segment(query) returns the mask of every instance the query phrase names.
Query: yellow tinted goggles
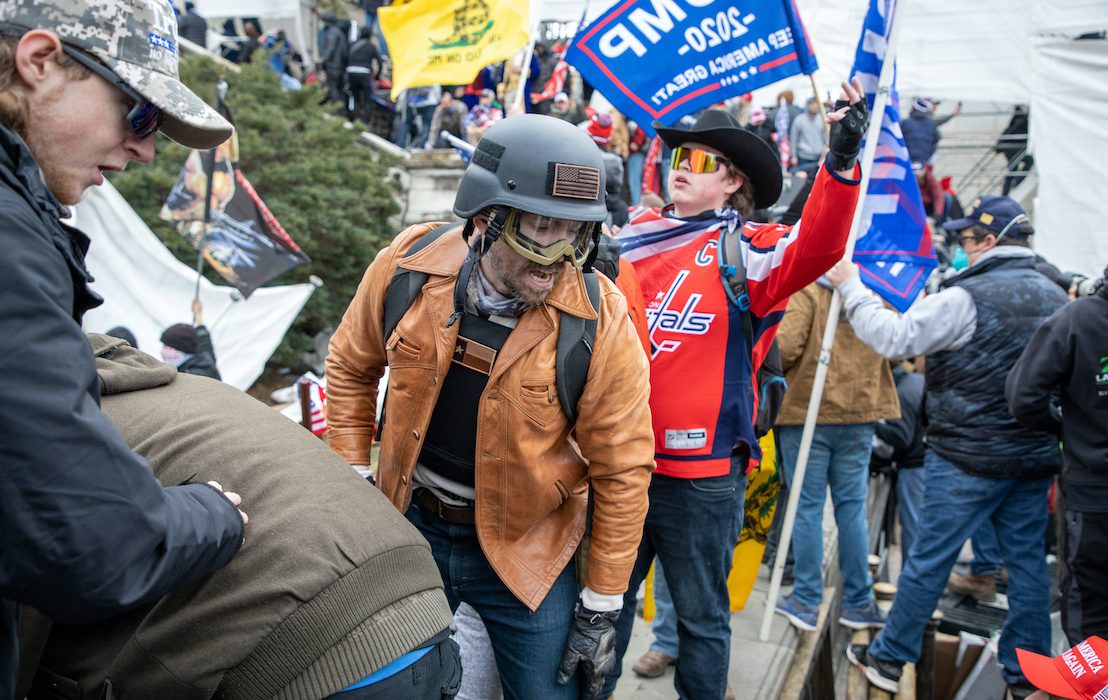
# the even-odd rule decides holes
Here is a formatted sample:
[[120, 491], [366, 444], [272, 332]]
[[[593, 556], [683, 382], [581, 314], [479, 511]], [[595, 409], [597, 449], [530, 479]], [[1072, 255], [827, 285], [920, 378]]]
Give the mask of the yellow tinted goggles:
[[687, 163], [690, 171], [694, 173], [708, 173], [715, 172], [721, 164], [729, 163], [728, 159], [700, 149], [679, 147], [672, 150], [671, 168], [677, 170], [682, 163]]
[[[501, 236], [511, 248], [525, 258], [541, 265], [550, 265], [566, 258], [574, 267], [581, 267], [588, 256], [590, 249], [590, 233], [595, 223], [558, 219], [513, 211], [505, 223]], [[544, 245], [541, 241], [553, 239], [553, 242]]]

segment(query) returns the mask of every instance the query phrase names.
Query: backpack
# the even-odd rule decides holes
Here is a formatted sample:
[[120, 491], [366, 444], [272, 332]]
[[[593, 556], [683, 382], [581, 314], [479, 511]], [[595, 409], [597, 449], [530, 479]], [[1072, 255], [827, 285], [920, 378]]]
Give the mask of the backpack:
[[[586, 319], [559, 311], [560, 317], [556, 355], [556, 385], [561, 408], [571, 424], [576, 422], [578, 405], [586, 383], [597, 326], [597, 319]], [[428, 277], [426, 273], [398, 268], [388, 286], [384, 303], [384, 337], [388, 338], [420, 292]], [[614, 278], [618, 271], [618, 244], [608, 236], [602, 234], [594, 266]], [[404, 257], [411, 256], [458, 227], [458, 223], [446, 223], [432, 230], [413, 244]], [[599, 312], [600, 302], [599, 284], [593, 267], [585, 266], [584, 279], [588, 298], [594, 311]]]
[[[571, 424], [576, 422], [578, 404], [586, 382], [596, 332], [597, 322], [561, 312], [556, 355], [556, 383], [561, 407]], [[724, 229], [719, 245], [720, 274], [728, 297], [742, 312], [743, 328], [750, 360], [753, 367], [753, 331], [746, 288], [746, 277], [738, 246], [740, 232]], [[762, 437], [771, 429], [780, 410], [787, 385], [782, 371], [778, 346], [775, 339], [754, 377], [759, 394], [759, 407], [755, 422], [756, 437]], [[398, 267], [387, 289], [384, 304], [384, 338], [389, 337], [427, 281], [427, 274]], [[610, 236], [602, 233], [598, 246], [598, 253], [592, 267], [585, 267], [584, 278], [587, 294], [594, 311], [599, 311], [599, 286], [594, 267], [613, 280], [618, 276], [620, 245]], [[413, 244], [404, 257], [413, 255], [459, 225], [453, 222], [436, 227]]]
[[[717, 254], [721, 279], [728, 299], [740, 309], [749, 360], [753, 369], [753, 351], [754, 339], [745, 268], [742, 262], [739, 244], [741, 229], [731, 230], [725, 226], [720, 236]], [[776, 339], [774, 339], [754, 377], [759, 400], [754, 429], [757, 437], [761, 438], [771, 430], [780, 412], [787, 386], [781, 363], [779, 347]]]

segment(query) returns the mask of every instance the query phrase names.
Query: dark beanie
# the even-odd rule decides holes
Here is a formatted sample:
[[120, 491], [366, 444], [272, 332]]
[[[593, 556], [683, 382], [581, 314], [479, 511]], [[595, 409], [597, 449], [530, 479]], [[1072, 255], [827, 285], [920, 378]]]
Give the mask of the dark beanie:
[[185, 353], [194, 354], [197, 352], [197, 333], [195, 328], [188, 324], [180, 323], [169, 327], [163, 333], [160, 339], [162, 344], [173, 348]]

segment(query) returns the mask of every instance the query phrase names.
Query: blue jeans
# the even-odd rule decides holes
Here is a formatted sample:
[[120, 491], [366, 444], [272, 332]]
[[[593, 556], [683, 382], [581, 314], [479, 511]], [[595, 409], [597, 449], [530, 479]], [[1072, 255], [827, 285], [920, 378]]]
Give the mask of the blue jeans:
[[[872, 582], [868, 569], [869, 544], [866, 511], [869, 465], [875, 423], [849, 425], [816, 425], [814, 436], [795, 521], [792, 543], [795, 557], [793, 599], [801, 605], [816, 607], [823, 601], [823, 511], [829, 485], [838, 529], [839, 565], [844, 581], [843, 609], [850, 610], [866, 607], [872, 599]], [[803, 428], [799, 426], [782, 426], [777, 428], [778, 446], [783, 473], [791, 488]]]
[[660, 652], [674, 659], [678, 658], [679, 645], [677, 629], [677, 617], [672, 598], [660, 559], [656, 557], [654, 564], [654, 591], [655, 614], [652, 626], [652, 631], [655, 637], [654, 641], [650, 646], [650, 650]]
[[462, 600], [474, 608], [484, 623], [491, 641], [506, 700], [518, 698], [577, 700], [580, 686], [575, 677], [565, 686], [556, 685], [555, 679], [572, 623], [573, 614], [579, 594], [574, 565], [571, 561], [554, 582], [550, 591], [534, 614], [510, 592], [490, 566], [480, 547], [474, 526], [447, 523], [413, 504], [405, 515], [420, 531], [428, 541], [442, 577], [448, 602], [455, 611]]
[[999, 641], [999, 658], [1006, 681], [1013, 683], [1023, 679], [1015, 653], [1017, 647], [1049, 656], [1050, 638], [1048, 573], [1043, 552], [1047, 521], [1047, 494], [1051, 479], [995, 479], [971, 475], [930, 450], [925, 455], [926, 485], [923, 509], [927, 514], [910, 557], [898, 581], [898, 591], [886, 626], [870, 646], [870, 653], [878, 659], [915, 663], [919, 656], [924, 629], [938, 602], [963, 543], [988, 519], [996, 528], [1000, 552], [1010, 575], [1008, 590], [1009, 611]]
[[643, 169], [645, 162], [645, 152], [639, 151], [628, 156], [626, 164], [629, 194], [629, 202], [631, 206], [637, 206], [641, 201]]
[[693, 479], [681, 479], [654, 474], [649, 489], [649, 507], [636, 562], [630, 579], [622, 613], [617, 622], [617, 657], [615, 670], [605, 683], [601, 697], [608, 697], [613, 692], [622, 669], [622, 660], [628, 646], [635, 617], [637, 592], [656, 556], [662, 561], [677, 617], [677, 633], [680, 652], [676, 666], [675, 686], [680, 698], [721, 699], [725, 691], [731, 642], [729, 590], [727, 586], [737, 535], [741, 527], [745, 494], [745, 459], [734, 459], [729, 475]]
[[390, 700], [401, 697], [412, 700], [441, 700], [455, 697], [461, 681], [462, 671], [458, 645], [453, 639], [445, 636], [450, 631], [445, 629], [442, 639], [429, 647], [407, 654], [360, 682], [329, 696], [326, 700]]
[[905, 562], [910, 555], [912, 546], [917, 539], [923, 514], [923, 498], [926, 481], [924, 467], [897, 469], [896, 486], [901, 529], [901, 549], [902, 557]]
[[974, 558], [970, 565], [971, 573], [975, 575], [995, 574], [998, 570], [1001, 560], [999, 544], [996, 531], [991, 521], [985, 520], [971, 536], [971, 546]]

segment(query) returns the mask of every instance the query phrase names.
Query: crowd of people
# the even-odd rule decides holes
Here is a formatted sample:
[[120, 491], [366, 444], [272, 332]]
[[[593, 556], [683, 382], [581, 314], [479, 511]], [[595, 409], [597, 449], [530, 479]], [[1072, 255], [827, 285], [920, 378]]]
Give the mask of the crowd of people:
[[[845, 302], [797, 515], [794, 588], [776, 610], [800, 630], [815, 630], [823, 596], [822, 512], [829, 488], [838, 527], [843, 626], [880, 630], [872, 643], [845, 650], [875, 686], [896, 692], [903, 664], [917, 661], [924, 631], [966, 539], [996, 541], [991, 563], [1006, 571], [1009, 611], [997, 647], [1012, 697], [1029, 697], [1037, 687], [1063, 697], [1093, 699], [1108, 633], [1102, 548], [1108, 529], [1108, 288], [1063, 274], [1033, 252], [1030, 216], [1008, 195], [982, 195], [960, 216], [940, 223], [967, 261], [902, 315], [884, 306], [844, 254], [861, 183], [860, 147], [870, 119], [861, 82], [848, 81], [824, 117], [815, 98], [800, 109], [785, 92], [770, 111], [741, 98], [675, 125], [654, 124], [656, 143], [613, 111], [578, 110], [567, 93], [531, 100], [533, 113], [505, 115], [493, 82], [456, 91], [431, 86], [405, 95], [403, 142], [425, 145], [452, 126], [476, 147], [455, 196], [456, 223], [411, 225], [375, 256], [332, 339], [326, 361], [328, 443], [220, 381], [198, 302], [191, 323], [167, 328], [161, 362], [118, 338], [81, 332], [82, 315], [101, 303], [83, 260], [90, 241], [66, 222], [68, 209], [108, 171], [153, 159], [156, 132], [192, 148], [212, 148], [232, 135], [232, 126], [178, 80], [176, 54], [117, 40], [121, 34], [163, 38], [164, 0], [88, 0], [20, 0], [0, 4], [0, 232], [9, 244], [2, 265], [4, 403], [0, 495], [0, 696], [152, 697], [441, 698], [465, 694], [467, 677], [494, 678], [508, 698], [610, 698], [617, 688], [636, 615], [638, 592], [652, 564], [667, 586], [673, 648], [642, 675], [674, 662], [674, 689], [683, 698], [727, 698], [731, 635], [728, 583], [749, 474], [762, 462], [759, 434], [774, 425], [783, 480], [795, 477], [802, 421], [833, 289]], [[888, 615], [877, 608], [867, 567], [866, 484], [873, 460], [897, 471], [904, 547], [898, 594]], [[1051, 485], [1062, 472], [1052, 510], [1062, 529], [1062, 628], [1073, 649], [1051, 662], [1047, 552]], [[662, 200], [653, 207], [626, 185], [664, 151]], [[788, 386], [782, 402], [768, 401], [763, 370], [777, 362]], [[774, 211], [790, 169], [806, 184], [787, 212]]]
[[[322, 83], [326, 89], [326, 100], [352, 121], [360, 122], [403, 149], [451, 148], [451, 137], [475, 146], [489, 125], [518, 112], [547, 114], [586, 128], [598, 113], [591, 105], [594, 88], [562, 60], [567, 43], [535, 42], [521, 99], [518, 85], [526, 50], [509, 59], [484, 67], [470, 84], [415, 87], [402, 91], [395, 101], [391, 99], [391, 63], [386, 42], [377, 22], [377, 12], [384, 0], [362, 0], [365, 19], [340, 18], [335, 12], [312, 6], [321, 22], [316, 45], [318, 60], [311, 68], [283, 30], [264, 32], [259, 18], [242, 17], [240, 33], [233, 19], [225, 20], [219, 53], [236, 64], [251, 62], [258, 48], [270, 53], [269, 63], [291, 87], [304, 83]], [[785, 171], [813, 177], [827, 144], [823, 113], [831, 107], [810, 95], [800, 108], [791, 89], [778, 94], [771, 105], [755, 106], [749, 93], [713, 106], [731, 112], [741, 126], [757, 134], [778, 155]], [[950, 113], [937, 117], [939, 101], [924, 96], [911, 98], [901, 129], [928, 215], [939, 224], [962, 217], [964, 210], [949, 176], [936, 175], [934, 158], [941, 136], [940, 127], [963, 112], [960, 102]], [[666, 200], [666, 173], [671, 152], [661, 139], [647, 139], [646, 132], [602, 100], [600, 112], [613, 121], [613, 133], [604, 148], [623, 160], [623, 174], [617, 195], [633, 207], [639, 205], [644, 192], [654, 192]], [[1028, 112], [1019, 104], [993, 150], [1007, 161], [1002, 193], [1006, 195], [1025, 178], [1035, 161], [1027, 150]], [[178, 14], [179, 33], [206, 48], [208, 25], [189, 1]]]

